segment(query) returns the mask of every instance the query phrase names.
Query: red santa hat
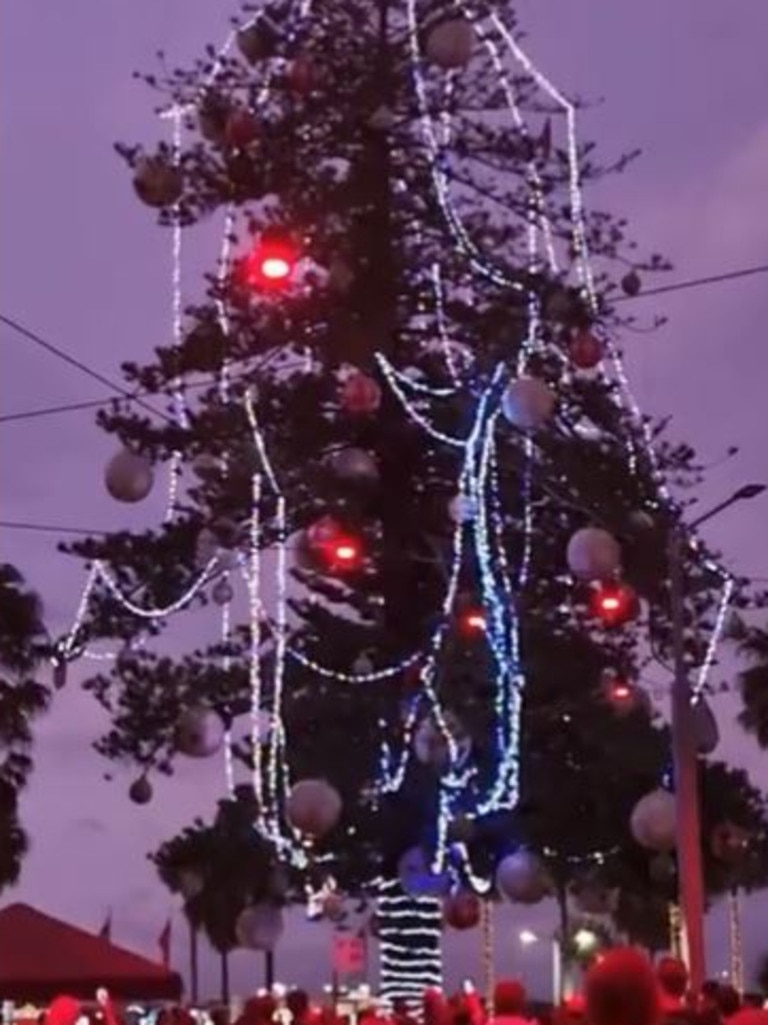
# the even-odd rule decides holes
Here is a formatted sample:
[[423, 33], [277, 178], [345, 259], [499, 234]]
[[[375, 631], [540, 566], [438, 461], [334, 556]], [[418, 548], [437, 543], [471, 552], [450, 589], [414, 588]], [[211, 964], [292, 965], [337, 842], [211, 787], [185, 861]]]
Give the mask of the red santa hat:
[[71, 996], [61, 995], [53, 1000], [48, 1009], [45, 1016], [45, 1025], [74, 1025], [81, 1016], [82, 1010], [80, 1002]]

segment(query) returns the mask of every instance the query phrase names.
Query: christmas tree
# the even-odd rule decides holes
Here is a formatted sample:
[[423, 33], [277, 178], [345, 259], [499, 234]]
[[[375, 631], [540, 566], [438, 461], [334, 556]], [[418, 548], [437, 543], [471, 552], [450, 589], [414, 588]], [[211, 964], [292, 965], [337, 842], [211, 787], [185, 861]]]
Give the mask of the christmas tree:
[[[520, 48], [509, 5], [347, 0], [340, 3], [270, 3], [240, 17], [226, 45], [192, 68], [149, 78], [175, 131], [155, 150], [121, 145], [139, 200], [157, 209], [178, 253], [187, 226], [220, 220], [224, 246], [202, 296], [184, 299], [174, 279], [174, 334], [149, 365], [127, 362], [123, 372], [144, 405], [119, 402], [99, 422], [120, 441], [105, 481], [115, 499], [134, 503], [148, 496], [161, 463], [170, 465], [169, 511], [163, 525], [142, 534], [118, 533], [71, 547], [91, 564], [81, 615], [59, 647], [60, 666], [93, 642], [119, 640], [113, 671], [87, 681], [113, 723], [99, 750], [141, 768], [130, 794], [139, 804], [152, 798], [150, 774], [225, 748], [232, 786], [237, 758], [249, 769], [254, 794], [253, 825], [291, 876], [288, 895], [333, 888], [378, 898], [384, 989], [407, 997], [440, 980], [439, 931], [443, 896], [449, 921], [470, 925], [495, 887], [511, 899], [535, 900], [606, 853], [631, 845], [628, 816], [639, 797], [661, 785], [668, 747], [643, 710], [642, 676], [648, 663], [668, 654], [670, 630], [666, 537], [682, 515], [667, 486], [697, 482], [699, 469], [689, 447], [670, 445], [639, 413], [629, 391], [618, 342], [641, 273], [664, 268], [662, 259], [637, 257], [618, 219], [584, 212], [581, 186], [626, 163], [603, 168], [576, 138], [575, 109]], [[685, 645], [701, 699], [734, 583], [690, 533], [684, 548], [690, 631]], [[210, 602], [221, 609], [221, 635], [181, 658], [161, 639], [174, 615]], [[564, 794], [579, 791], [568, 812], [590, 805], [610, 809], [592, 831], [559, 828]], [[669, 846], [669, 797], [663, 791], [651, 801], [652, 848]], [[622, 730], [638, 729], [648, 747], [635, 766], [622, 764]], [[604, 696], [618, 681], [639, 706], [625, 723]], [[167, 412], [148, 417], [152, 396], [167, 396]], [[269, 941], [251, 927], [241, 930], [254, 947]]]

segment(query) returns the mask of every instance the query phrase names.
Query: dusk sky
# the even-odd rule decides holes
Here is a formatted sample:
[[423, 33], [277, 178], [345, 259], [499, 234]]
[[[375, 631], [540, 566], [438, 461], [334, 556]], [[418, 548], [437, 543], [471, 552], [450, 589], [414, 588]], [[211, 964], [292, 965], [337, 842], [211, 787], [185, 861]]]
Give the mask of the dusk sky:
[[[191, 60], [207, 42], [223, 42], [234, 5], [191, 0], [5, 0], [0, 37], [0, 310], [114, 380], [122, 359], [141, 359], [170, 339], [170, 238], [135, 198], [124, 166], [111, 149], [115, 141], [155, 140], [164, 132], [153, 114], [154, 97], [130, 77], [133, 69], [153, 70], [155, 50], [166, 49], [171, 66]], [[765, 60], [768, 18], [767, 0], [521, 0], [518, 10], [531, 56], [562, 89], [592, 102], [580, 119], [582, 137], [594, 138], [607, 159], [639, 145], [644, 155], [621, 177], [599, 191], [598, 203], [628, 217], [635, 238], [670, 257], [677, 268], [658, 285], [768, 263], [768, 71]], [[103, 724], [96, 705], [78, 690], [79, 665], [37, 731], [37, 770], [22, 808], [33, 845], [17, 892], [4, 894], [96, 930], [111, 907], [115, 941], [157, 957], [156, 939], [172, 906], [144, 855], [199, 813], [209, 814], [225, 786], [221, 760], [182, 765], [174, 780], [158, 782], [153, 804], [137, 809], [125, 796], [132, 774], [119, 772], [111, 784], [91, 744]], [[766, 377], [767, 275], [759, 276], [636, 302], [636, 313], [650, 325], [654, 314], [669, 315], [669, 325], [656, 333], [632, 333], [624, 341], [636, 396], [649, 413], [673, 413], [672, 432], [696, 446], [707, 463], [718, 464], [731, 444], [741, 454], [714, 467], [700, 496], [703, 510], [747, 481], [768, 482]], [[103, 466], [115, 449], [85, 411], [0, 425], [0, 520], [107, 530], [156, 523], [162, 513], [162, 487], [138, 509], [115, 504], [103, 489]], [[1, 325], [0, 415], [107, 396], [103, 387]], [[16, 563], [43, 597], [49, 628], [58, 634], [71, 624], [84, 578], [81, 564], [56, 552], [57, 534], [0, 529], [0, 559]], [[707, 527], [706, 535], [736, 571], [768, 579], [767, 498], [733, 509]], [[524, 972], [540, 995], [548, 992], [548, 952], [543, 942], [522, 953], [513, 936], [521, 927], [551, 931], [550, 908], [505, 910], [499, 917], [498, 970]], [[277, 955], [285, 982], [316, 983], [325, 975], [329, 932], [324, 926], [302, 924], [298, 915]], [[768, 759], [734, 725], [738, 702], [727, 695], [714, 702], [724, 736], [718, 755], [749, 768], [755, 783], [768, 791]], [[764, 952], [768, 895], [750, 901], [744, 915], [748, 967]], [[449, 981], [478, 973], [480, 938], [468, 936], [448, 941]], [[710, 916], [710, 974], [726, 967], [724, 915], [720, 907]], [[214, 258], [207, 234], [192, 236], [191, 281]], [[254, 956], [236, 955], [235, 989], [245, 993], [260, 970]], [[175, 964], [186, 964], [181, 917], [176, 911]], [[213, 985], [213, 964], [203, 980]]]

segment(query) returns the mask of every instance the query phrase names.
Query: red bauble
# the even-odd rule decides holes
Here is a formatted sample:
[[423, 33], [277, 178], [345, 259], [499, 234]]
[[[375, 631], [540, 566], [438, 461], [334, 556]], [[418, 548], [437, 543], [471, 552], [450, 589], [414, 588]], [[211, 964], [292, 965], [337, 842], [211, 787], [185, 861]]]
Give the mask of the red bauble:
[[577, 368], [583, 370], [590, 370], [598, 366], [603, 357], [603, 347], [601, 342], [592, 332], [586, 329], [581, 329], [574, 334], [569, 344], [569, 357], [572, 364]]
[[458, 930], [466, 930], [474, 928], [479, 924], [481, 913], [480, 900], [474, 893], [465, 892], [455, 894], [446, 899], [443, 904], [443, 915], [446, 925]]
[[299, 56], [291, 64], [287, 73], [287, 82], [290, 89], [301, 94], [309, 93], [318, 84], [318, 76], [316, 67], [310, 59], [304, 56]]
[[297, 260], [296, 250], [285, 237], [265, 235], [255, 245], [251, 251], [243, 260], [241, 266], [242, 283], [247, 287], [260, 291], [281, 289], [289, 282], [294, 273]]
[[259, 124], [254, 114], [249, 110], [242, 108], [234, 108], [227, 117], [224, 131], [226, 143], [231, 147], [237, 149], [245, 149], [257, 139], [259, 132]]
[[381, 402], [381, 390], [376, 381], [360, 371], [354, 371], [347, 376], [341, 386], [339, 396], [342, 407], [349, 413], [358, 414], [370, 414], [377, 411]]
[[602, 584], [594, 589], [591, 602], [591, 613], [607, 627], [618, 627], [635, 618], [639, 611], [639, 601], [636, 593], [632, 587], [624, 583]]

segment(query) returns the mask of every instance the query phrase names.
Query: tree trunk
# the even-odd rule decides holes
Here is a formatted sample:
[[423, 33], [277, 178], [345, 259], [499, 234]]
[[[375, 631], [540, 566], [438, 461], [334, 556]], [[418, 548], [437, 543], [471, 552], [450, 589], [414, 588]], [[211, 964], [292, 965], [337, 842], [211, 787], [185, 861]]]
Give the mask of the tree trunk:
[[266, 989], [271, 992], [275, 982], [275, 956], [273, 950], [268, 950], [264, 952], [264, 984]]
[[230, 1001], [230, 984], [229, 961], [229, 950], [224, 950], [220, 952], [220, 984], [221, 1002], [228, 1006]]
[[191, 923], [188, 923], [189, 931], [189, 962], [190, 984], [190, 999], [193, 1004], [197, 1004], [199, 997], [199, 974], [198, 945], [199, 933], [197, 927]]
[[397, 880], [387, 880], [381, 884], [377, 900], [377, 916], [379, 924], [380, 978], [381, 993], [390, 999], [403, 998], [411, 1005], [420, 1005], [424, 989], [428, 987], [442, 988], [442, 962], [441, 941], [442, 919], [440, 900], [430, 897], [414, 897], [406, 893]]

